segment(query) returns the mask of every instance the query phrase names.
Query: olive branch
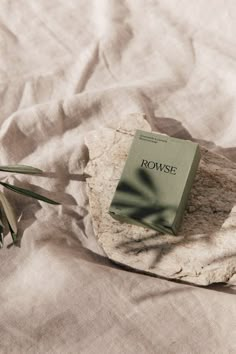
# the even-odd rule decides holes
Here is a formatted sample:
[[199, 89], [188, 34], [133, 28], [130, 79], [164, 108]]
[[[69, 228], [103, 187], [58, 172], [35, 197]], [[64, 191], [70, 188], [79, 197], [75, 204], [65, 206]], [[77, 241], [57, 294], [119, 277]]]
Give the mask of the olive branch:
[[[4, 244], [4, 238], [3, 231], [4, 227], [3, 220], [3, 215], [5, 215], [11, 236], [13, 241], [13, 245], [17, 245], [18, 238], [17, 231], [17, 221], [13, 209], [8, 200], [2, 191], [0, 191], [0, 248], [2, 248]], [[0, 181], [0, 185], [1, 185], [5, 188], [17, 193], [40, 200], [47, 203], [57, 205], [61, 203], [59, 203], [53, 200], [43, 196], [30, 190], [18, 187], [14, 185], [4, 182]], [[24, 174], [33, 175], [39, 175], [43, 173], [43, 171], [37, 168], [31, 166], [23, 165], [8, 165], [4, 166], [0, 166], [0, 171], [7, 172]]]

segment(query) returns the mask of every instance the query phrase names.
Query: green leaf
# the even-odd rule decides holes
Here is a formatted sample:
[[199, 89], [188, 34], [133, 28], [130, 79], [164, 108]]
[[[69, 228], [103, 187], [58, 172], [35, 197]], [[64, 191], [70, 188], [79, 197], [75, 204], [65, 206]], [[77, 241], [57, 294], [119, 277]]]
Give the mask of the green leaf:
[[13, 242], [14, 246], [16, 244], [18, 240], [18, 236], [16, 232], [13, 231], [10, 224], [9, 225], [9, 221], [8, 223], [10, 232], [12, 237]]
[[0, 182], [0, 184], [9, 189], [17, 193], [40, 200], [50, 204], [58, 205], [61, 204], [57, 202], [45, 197], [41, 195], [36, 193], [29, 190], [18, 187], [15, 186], [4, 182]]
[[14, 243], [17, 241], [17, 234], [12, 230], [10, 226], [9, 225], [10, 234], [11, 232], [12, 239]]
[[3, 248], [4, 244], [4, 238], [2, 233], [0, 233], [0, 248]]
[[28, 174], [39, 174], [43, 172], [43, 171], [37, 168], [31, 167], [33, 166], [21, 165], [7, 165], [5, 166], [0, 166], [0, 171], [11, 172], [15, 173]]
[[1, 231], [4, 227], [4, 226], [1, 219], [0, 220], [0, 233]]
[[12, 208], [10, 204], [4, 194], [0, 191], [0, 201], [4, 210], [5, 214], [11, 228], [14, 232], [15, 234], [17, 231], [17, 224], [15, 216]]

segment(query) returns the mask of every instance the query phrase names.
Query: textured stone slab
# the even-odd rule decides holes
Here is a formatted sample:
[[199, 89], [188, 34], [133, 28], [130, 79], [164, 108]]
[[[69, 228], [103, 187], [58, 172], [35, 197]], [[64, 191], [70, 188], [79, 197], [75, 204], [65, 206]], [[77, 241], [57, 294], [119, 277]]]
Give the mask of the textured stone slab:
[[125, 265], [137, 270], [168, 278], [185, 281], [201, 285], [206, 285], [217, 282], [228, 282], [236, 272], [236, 164], [221, 156], [210, 152], [207, 148], [201, 147], [201, 153], [202, 157], [184, 216], [183, 222], [178, 236], [163, 234], [150, 229], [124, 223], [114, 220], [108, 213], [108, 209], [126, 159], [133, 136], [136, 129], [152, 130], [142, 114], [133, 114], [119, 121], [119, 128], [108, 128], [89, 132], [84, 139], [89, 151], [89, 161], [84, 171], [89, 175], [86, 185], [95, 234], [106, 255], [114, 262]]

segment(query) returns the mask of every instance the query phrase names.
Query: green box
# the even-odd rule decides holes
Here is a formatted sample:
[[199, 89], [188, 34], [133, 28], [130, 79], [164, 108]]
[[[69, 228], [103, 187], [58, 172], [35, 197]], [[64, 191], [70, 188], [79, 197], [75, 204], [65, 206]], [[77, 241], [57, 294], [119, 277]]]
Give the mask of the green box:
[[200, 149], [198, 144], [190, 141], [171, 137], [163, 134], [136, 130], [120, 179], [118, 183], [108, 211], [111, 216], [117, 220], [153, 229], [162, 232], [176, 235], [181, 224], [188, 197], [196, 174], [200, 159]]

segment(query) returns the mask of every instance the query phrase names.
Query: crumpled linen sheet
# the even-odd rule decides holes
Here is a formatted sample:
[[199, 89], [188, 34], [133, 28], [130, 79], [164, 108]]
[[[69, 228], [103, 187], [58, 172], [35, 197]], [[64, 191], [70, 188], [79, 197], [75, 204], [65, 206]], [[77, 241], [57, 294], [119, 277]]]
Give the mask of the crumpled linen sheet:
[[204, 145], [236, 162], [236, 5], [234, 1], [144, 0], [74, 0], [62, 1], [1, 0], [0, 8], [0, 164], [20, 163], [36, 166], [46, 171], [42, 177], [15, 175], [8, 179], [13, 183], [33, 189], [61, 202], [61, 206], [53, 206], [12, 193], [6, 193], [20, 219], [19, 226], [22, 237], [21, 248], [7, 246], [11, 241], [9, 234], [5, 239], [5, 246], [0, 252], [0, 301], [1, 305], [0, 328], [0, 353], [95, 353], [145, 353], [236, 353], [236, 280], [230, 285], [219, 284], [206, 288], [194, 287], [127, 271], [109, 261], [96, 243], [89, 211], [83, 171], [89, 157], [83, 140], [86, 132], [103, 126], [108, 127], [128, 113], [144, 112], [152, 128], [180, 138], [197, 139]]

